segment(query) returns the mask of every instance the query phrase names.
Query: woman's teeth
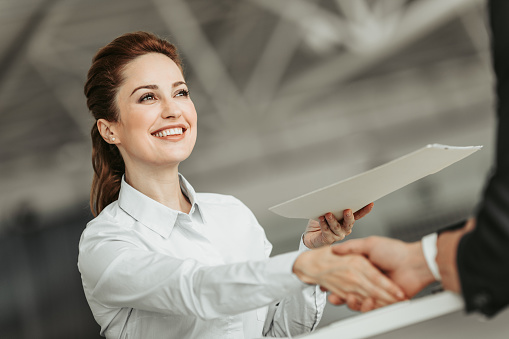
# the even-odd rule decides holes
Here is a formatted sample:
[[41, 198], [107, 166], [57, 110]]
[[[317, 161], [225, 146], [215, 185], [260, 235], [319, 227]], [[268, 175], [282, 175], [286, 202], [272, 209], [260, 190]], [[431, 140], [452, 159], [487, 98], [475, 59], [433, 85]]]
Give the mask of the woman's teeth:
[[183, 134], [183, 129], [181, 128], [171, 128], [173, 129], [169, 129], [158, 132], [154, 134], [157, 137], [164, 137], [170, 135], [179, 135]]

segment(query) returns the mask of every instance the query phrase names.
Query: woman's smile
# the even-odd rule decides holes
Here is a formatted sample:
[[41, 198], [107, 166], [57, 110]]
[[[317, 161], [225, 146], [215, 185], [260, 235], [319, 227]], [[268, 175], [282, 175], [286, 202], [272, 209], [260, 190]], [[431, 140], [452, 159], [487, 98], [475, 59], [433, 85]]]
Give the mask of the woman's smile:
[[182, 139], [185, 137], [185, 133], [187, 130], [187, 128], [183, 126], [179, 125], [175, 126], [167, 126], [159, 129], [151, 134], [153, 136], [162, 139], [166, 140], [177, 141]]

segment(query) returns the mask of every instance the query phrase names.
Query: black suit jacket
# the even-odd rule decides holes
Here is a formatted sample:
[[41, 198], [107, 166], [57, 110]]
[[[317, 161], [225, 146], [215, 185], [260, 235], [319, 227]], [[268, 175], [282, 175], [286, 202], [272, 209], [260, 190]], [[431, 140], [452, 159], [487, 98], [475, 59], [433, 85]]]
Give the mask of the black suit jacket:
[[493, 315], [509, 304], [509, 0], [491, 0], [488, 5], [491, 33], [491, 42], [493, 66], [496, 78], [496, 109], [498, 121], [495, 162], [492, 174], [485, 188], [477, 215], [476, 229], [463, 237], [459, 243], [457, 255], [457, 262], [462, 291], [466, 303], [467, 311], [479, 311], [489, 316]]

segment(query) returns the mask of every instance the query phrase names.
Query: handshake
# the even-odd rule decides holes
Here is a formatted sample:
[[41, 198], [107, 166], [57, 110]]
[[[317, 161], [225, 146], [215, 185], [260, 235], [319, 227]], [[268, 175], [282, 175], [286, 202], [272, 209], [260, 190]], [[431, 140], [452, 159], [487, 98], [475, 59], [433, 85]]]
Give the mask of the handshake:
[[[398, 240], [375, 236], [366, 238], [350, 240], [340, 244], [328, 246], [350, 234], [354, 221], [363, 217], [372, 209], [374, 204], [370, 204], [354, 214], [349, 210], [345, 210], [342, 222], [338, 221], [331, 212], [319, 218], [319, 221], [310, 220], [303, 237], [304, 244], [313, 250], [302, 253], [295, 261], [293, 271], [302, 282], [319, 285], [323, 291], [330, 291], [328, 301], [336, 305], [346, 304], [353, 310], [365, 312], [413, 297], [417, 293], [436, 279], [429, 267], [425, 258], [421, 242], [408, 243]], [[460, 292], [460, 287], [456, 265], [456, 249], [461, 237], [474, 227], [475, 221], [471, 220], [461, 229], [442, 233], [438, 239], [438, 250], [436, 259], [444, 288], [456, 292]]]

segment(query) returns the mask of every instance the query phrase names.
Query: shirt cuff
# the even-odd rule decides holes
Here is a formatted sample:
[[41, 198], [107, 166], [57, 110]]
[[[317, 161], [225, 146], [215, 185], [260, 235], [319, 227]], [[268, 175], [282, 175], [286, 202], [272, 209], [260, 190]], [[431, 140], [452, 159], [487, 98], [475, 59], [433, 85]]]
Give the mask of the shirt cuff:
[[438, 266], [436, 262], [437, 248], [437, 233], [433, 233], [423, 237], [421, 241], [424, 256], [426, 260], [428, 267], [436, 280], [441, 282], [441, 277]]
[[301, 253], [306, 251], [311, 250], [311, 249], [307, 247], [304, 243], [304, 234], [302, 234], [299, 246], [299, 252]]

